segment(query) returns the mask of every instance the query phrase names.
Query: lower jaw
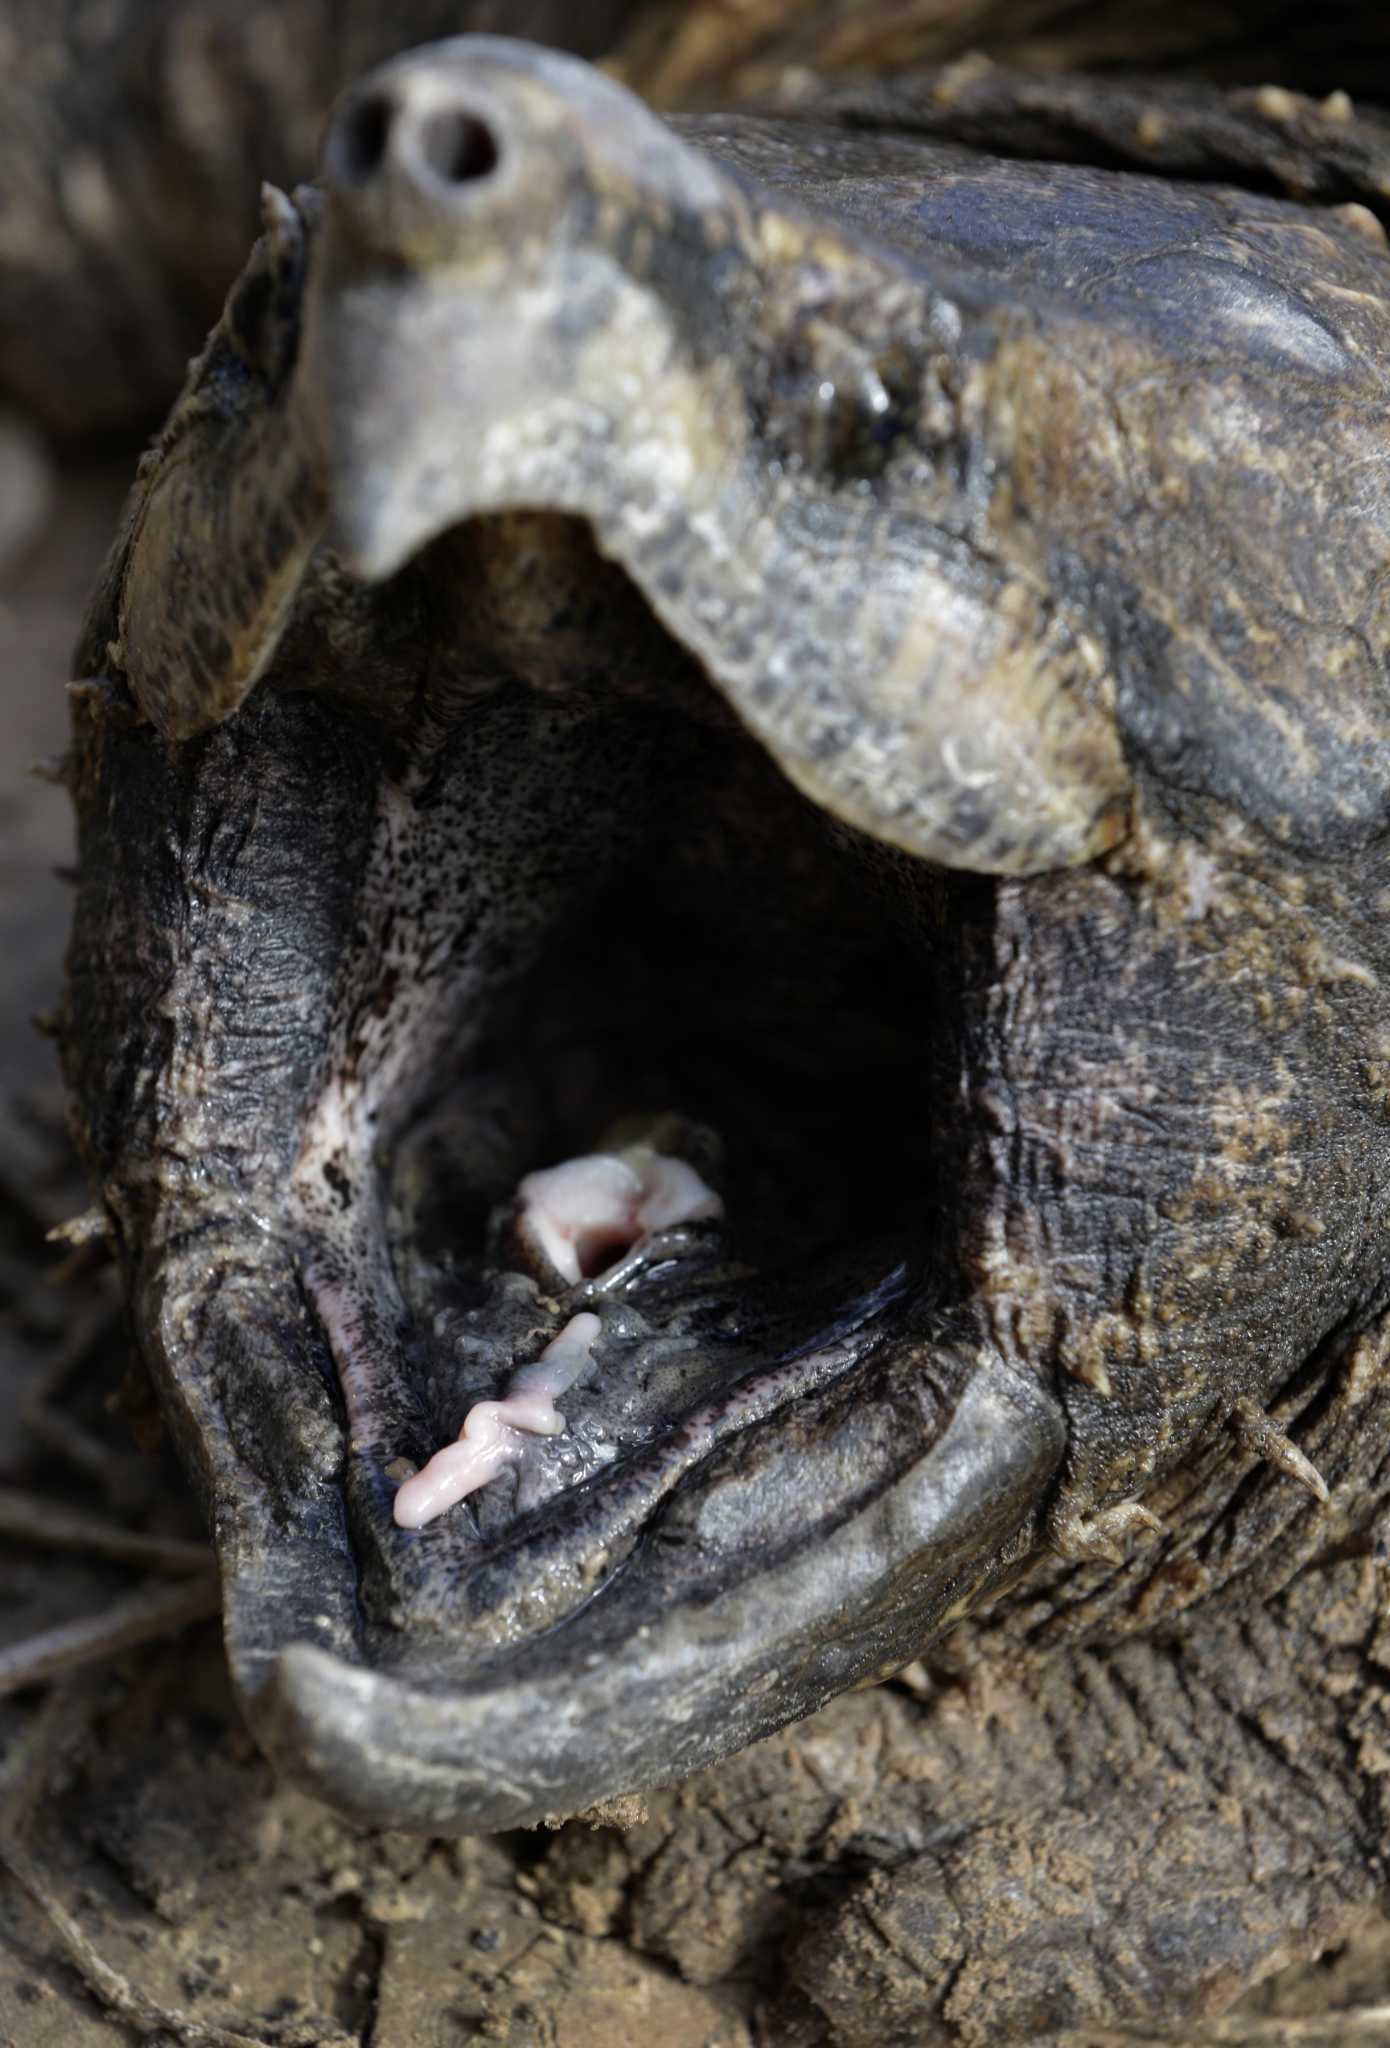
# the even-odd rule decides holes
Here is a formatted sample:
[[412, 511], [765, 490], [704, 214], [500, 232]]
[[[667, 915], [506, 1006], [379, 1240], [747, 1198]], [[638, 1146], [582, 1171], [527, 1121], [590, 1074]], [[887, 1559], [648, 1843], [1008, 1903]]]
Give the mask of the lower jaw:
[[1033, 1382], [940, 1337], [928, 1344], [901, 1298], [862, 1303], [862, 1318], [827, 1344], [741, 1377], [598, 1482], [562, 1495], [493, 1546], [428, 1545], [394, 1529], [370, 1460], [350, 1459], [344, 1487], [353, 1542], [331, 1541], [298, 1565], [319, 1608], [358, 1603], [351, 1639], [320, 1646], [290, 1604], [269, 1641], [263, 1583], [229, 1582], [229, 1642], [236, 1668], [239, 1612], [257, 1637], [241, 1672], [257, 1733], [287, 1772], [342, 1809], [379, 1824], [465, 1832], [527, 1824], [687, 1774], [811, 1711], [849, 1686], [894, 1670], [1032, 1547], [1031, 1513], [1062, 1457], [1062, 1421]]
[[[285, 1770], [344, 1810], [383, 1824], [466, 1831], [534, 1821], [698, 1768], [915, 1654], [937, 1625], [1031, 1542], [1030, 1519], [1062, 1455], [1062, 1421], [1035, 1385], [989, 1358], [937, 1279], [938, 1217], [954, 1175], [940, 1110], [953, 1064], [940, 881], [843, 834], [717, 722], [682, 761], [683, 814], [622, 768], [668, 728], [650, 709], [552, 704], [502, 691], [413, 783], [383, 773], [354, 925], [337, 969], [329, 1095], [355, 1133], [350, 1193], [320, 1175], [310, 1203], [300, 1174], [273, 1237], [233, 1217], [222, 1245], [178, 1244], [149, 1269], [137, 1310], [169, 1405], [205, 1478], [223, 1561], [229, 1658], [254, 1728]], [[576, 1304], [515, 1300], [489, 1271], [485, 1210], [526, 1171], [591, 1143], [616, 1111], [675, 1103], [725, 1133], [731, 1271], [694, 1262], [664, 1309], [640, 1286], [616, 1307], [658, 1326], [654, 1344], [700, 1335], [701, 1290], [734, 1319], [681, 1392], [633, 1409], [621, 1457], [528, 1505], [499, 1494], [417, 1536], [393, 1523], [396, 1460], [426, 1458], [515, 1359], [524, 1322], [531, 1356]], [[527, 876], [519, 931], [490, 917], [475, 858], [414, 897], [396, 881], [422, 872], [452, 784], [502, 873]], [[419, 1041], [395, 1031], [428, 977], [400, 974], [463, 930], [475, 936], [451, 961], [464, 982], [480, 962], [495, 1008], [443, 1007]], [[474, 1385], [437, 1343], [433, 1323], [454, 1286], [457, 1314], [481, 1317], [496, 1348]], [[333, 1347], [325, 1285], [352, 1296], [365, 1378]], [[505, 1143], [474, 1151], [490, 1089]], [[454, 1106], [469, 1136], [461, 1151], [431, 1141]], [[620, 830], [588, 831], [597, 787]], [[621, 1397], [631, 1353], [602, 1380]], [[527, 920], [546, 901], [544, 944]], [[514, 831], [519, 758], [524, 829]]]
[[[883, 1447], [855, 1440], [884, 1361], [930, 1319], [929, 1293], [905, 1243], [871, 1242], [823, 1258], [817, 1268], [762, 1272], [734, 1258], [723, 1227], [663, 1233], [598, 1276], [573, 1282], [482, 1259], [465, 1272], [416, 1259], [405, 1289], [372, 1248], [345, 1265], [342, 1244], [308, 1250], [300, 1268], [333, 1356], [352, 1448], [348, 1484], [351, 1533], [361, 1575], [365, 1632], [375, 1658], [468, 1676], [502, 1647], [560, 1626], [653, 1542], [671, 1556], [692, 1543], [716, 1576], [799, 1546], [815, 1514], [847, 1514], [880, 1483]], [[513, 1378], [582, 1317], [592, 1331], [583, 1381], [560, 1397], [564, 1433], [516, 1442], [517, 1457], [478, 1491], [420, 1529], [400, 1526], [393, 1496], [424, 1456], [455, 1434], [472, 1406], [506, 1399]], [[814, 1511], [798, 1497], [797, 1464], [808, 1478], [822, 1431], [837, 1472], [817, 1482]], [[712, 1486], [721, 1501], [716, 1527], [685, 1528], [696, 1495]], [[771, 1432], [761, 1463], [748, 1449], [762, 1424]]]
[[[367, 1819], [439, 1829], [499, 1828], [571, 1811], [698, 1768], [911, 1658], [938, 1627], [1032, 1545], [1031, 1516], [1062, 1456], [1062, 1420], [1035, 1385], [981, 1352], [967, 1316], [952, 1310], [930, 1257], [930, 1211], [874, 1213], [836, 1242], [777, 1246], [764, 1214], [738, 1244], [756, 1175], [727, 1182], [727, 1239], [706, 1232], [672, 1255], [632, 1263], [621, 1287], [594, 1280], [557, 1291], [495, 1258], [500, 1230], [475, 1229], [472, 1252], [449, 1218], [479, 1211], [478, 1189], [440, 1205], [438, 1175], [409, 1166], [434, 1157], [449, 1098], [398, 1152], [394, 1193], [361, 1241], [359, 1356], [334, 1338], [353, 1444], [343, 1481], [357, 1620], [350, 1655], [283, 1642], [257, 1695], [262, 1739], [314, 1790]], [[397, 1528], [391, 1512], [403, 1454], [415, 1464], [457, 1429], [471, 1400], [501, 1396], [517, 1361], [534, 1355], [578, 1313], [598, 1314], [597, 1380], [565, 1403], [578, 1468], [565, 1472], [561, 1438], [544, 1447], [540, 1481], [486, 1489], [421, 1533]], [[310, 1239], [301, 1262], [311, 1302], [323, 1311], [322, 1271]], [[795, 1178], [773, 1192], [773, 1217], [796, 1205]], [[880, 1171], [900, 1201], [904, 1171]]]
[[[916, 1655], [935, 1630], [1033, 1546], [1035, 1513], [1063, 1456], [1063, 1418], [1039, 1385], [982, 1350], [976, 1332], [888, 1236], [846, 1246], [837, 1264], [728, 1278], [697, 1255], [673, 1299], [698, 1321], [700, 1298], [732, 1285], [742, 1318], [692, 1399], [645, 1420], [623, 1456], [521, 1511], [499, 1493], [470, 1529], [456, 1513], [419, 1535], [395, 1527], [391, 1465], [427, 1407], [428, 1387], [410, 1367], [411, 1317], [379, 1312], [377, 1428], [363, 1410], [345, 1427], [344, 1390], [319, 1311], [313, 1240], [266, 1242], [242, 1222], [221, 1246], [189, 1241], [151, 1272], [137, 1310], [207, 1482], [223, 1566], [227, 1650], [252, 1727], [283, 1772], [345, 1812], [376, 1824], [470, 1833], [576, 1811], [704, 1766]], [[382, 1215], [363, 1240], [404, 1308], [402, 1247]], [[495, 1330], [505, 1322], [505, 1273], [473, 1308]], [[575, 1300], [531, 1298], [524, 1317], [561, 1324]], [[662, 1320], [642, 1286], [615, 1311]], [[632, 1354], [612, 1360], [605, 1384], [619, 1390]], [[417, 1271], [411, 1284], [418, 1305], [430, 1291]]]

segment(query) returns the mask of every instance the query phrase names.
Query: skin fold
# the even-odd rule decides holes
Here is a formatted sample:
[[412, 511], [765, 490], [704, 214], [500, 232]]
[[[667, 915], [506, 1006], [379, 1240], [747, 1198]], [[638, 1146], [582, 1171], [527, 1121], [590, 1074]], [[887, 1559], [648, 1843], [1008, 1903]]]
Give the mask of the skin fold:
[[[1381, 1884], [1380, 1518], [1390, 1209], [1390, 691], [1384, 677], [1386, 256], [1376, 220], [1380, 135], [1295, 101], [1271, 155], [1268, 110], [1194, 86], [1101, 94], [1081, 82], [896, 80], [774, 110], [662, 120], [577, 60], [498, 39], [462, 39], [378, 70], [339, 105], [316, 188], [267, 198], [264, 234], [137, 481], [82, 643], [71, 776], [83, 848], [62, 1047], [85, 1151], [116, 1237], [142, 1348], [219, 1540], [230, 1664], [253, 1729], [283, 1769], [365, 1819], [462, 1832], [569, 1812], [727, 1760], [608, 1852], [640, 1943], [713, 1980], [795, 1926], [777, 2025], [786, 2039], [1019, 2041], [1083, 2020], [1217, 2010], [1255, 1977], [1332, 1939]], [[674, 1109], [714, 1135], [729, 1228], [601, 1299], [509, 1262], [505, 1205], [524, 1174], [587, 1150], [613, 1117]], [[565, 1400], [578, 1467], [540, 1463], [419, 1533], [392, 1523], [393, 1489], [579, 1310], [599, 1314], [599, 1379]], [[929, 1701], [866, 1692], [844, 1712], [857, 1735], [825, 1765], [802, 1715], [909, 1660], [949, 1629]], [[722, 1947], [685, 1944], [673, 1900], [722, 1871], [730, 1827], [748, 1850]], [[779, 1785], [823, 1772], [823, 1832], [779, 1808]]]

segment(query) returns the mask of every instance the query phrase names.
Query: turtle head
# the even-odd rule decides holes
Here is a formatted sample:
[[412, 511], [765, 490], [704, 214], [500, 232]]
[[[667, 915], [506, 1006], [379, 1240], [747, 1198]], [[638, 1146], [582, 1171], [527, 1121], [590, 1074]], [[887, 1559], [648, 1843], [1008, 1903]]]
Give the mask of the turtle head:
[[[1382, 939], [1337, 880], [1279, 867], [1258, 834], [1288, 814], [1289, 771], [1316, 781], [1335, 716], [1300, 676], [1223, 695], [1194, 620], [1223, 623], [1230, 662], [1274, 660], [1240, 578], [1270, 551], [1204, 544], [1255, 348], [1293, 350], [1297, 424], [1331, 499], [1357, 471], [1319, 444], [1370, 430], [1365, 406], [1320, 415], [1309, 394], [1309, 322], [1219, 268], [1232, 207], [1073, 174], [1062, 190], [1025, 167], [752, 116], [665, 123], [585, 65], [516, 43], [466, 38], [388, 64], [339, 106], [318, 192], [268, 202], [268, 230], [141, 478], [80, 658], [131, 693], [134, 722], [82, 713], [83, 866], [67, 1057], [151, 1364], [219, 1531], [231, 1667], [266, 1746], [345, 1809], [426, 1828], [506, 1826], [693, 1770], [896, 1664], [1055, 1545], [1114, 1567], [1156, 1487], [1372, 1303], [1367, 1155]], [[1362, 831], [1384, 786], [1346, 771], [1341, 824]], [[1350, 1007], [1370, 1049], [1359, 1065], [1339, 1051]], [[1258, 745], [1229, 744], [1241, 705], [1256, 707]], [[1247, 501], [1292, 533], [1289, 495]]]

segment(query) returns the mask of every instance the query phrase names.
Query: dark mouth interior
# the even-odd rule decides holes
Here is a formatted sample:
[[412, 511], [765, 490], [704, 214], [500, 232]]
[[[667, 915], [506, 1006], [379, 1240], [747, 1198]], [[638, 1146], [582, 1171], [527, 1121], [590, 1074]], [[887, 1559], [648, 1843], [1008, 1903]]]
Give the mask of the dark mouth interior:
[[[846, 829], [797, 792], [677, 650], [664, 643], [657, 663], [635, 678], [596, 667], [543, 688], [516, 674], [473, 696], [415, 807], [458, 858], [456, 959], [467, 959], [449, 1020], [407, 1067], [414, 1106], [383, 1159], [389, 1256], [406, 1314], [402, 1365], [419, 1409], [399, 1448], [407, 1470], [456, 1437], [472, 1403], [491, 1398], [582, 1308], [601, 1317], [592, 1368], [558, 1403], [568, 1423], [423, 1532], [465, 1561], [501, 1541], [513, 1546], [556, 1498], [607, 1484], [626, 1456], [659, 1440], [696, 1406], [867, 1321], [900, 1316], [929, 1280], [955, 1082], [944, 897], [949, 878]], [[516, 1186], [526, 1173], [639, 1136], [691, 1162], [723, 1198], [724, 1218], [656, 1237], [612, 1282], [600, 1271], [567, 1289], [528, 1266], [514, 1234]]]

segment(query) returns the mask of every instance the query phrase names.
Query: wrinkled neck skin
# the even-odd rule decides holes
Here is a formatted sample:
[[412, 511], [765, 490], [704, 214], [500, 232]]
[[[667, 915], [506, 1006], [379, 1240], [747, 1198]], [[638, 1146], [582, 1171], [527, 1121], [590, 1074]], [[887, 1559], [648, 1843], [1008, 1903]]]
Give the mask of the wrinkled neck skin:
[[[1324, 1423], [1321, 1457], [1358, 1483], [1287, 1510], [1332, 1545], [1360, 1535], [1375, 1499], [1360, 1406], [1383, 1368], [1390, 1218], [1390, 855], [1347, 804], [1355, 857], [1246, 815], [1198, 771], [1166, 782], [1107, 599], [1088, 612], [1060, 485], [1056, 550], [1043, 544], [1022, 419], [1077, 403], [1072, 356], [1041, 350], [1028, 319], [782, 208], [582, 69], [505, 44], [457, 44], [444, 67], [388, 67], [379, 90], [427, 125], [453, 63], [501, 145], [496, 184], [440, 202], [372, 162], [350, 106], [321, 202], [278, 211], [251, 268], [260, 324], [235, 295], [134, 498], [80, 657], [112, 680], [80, 703], [75, 764], [83, 863], [64, 1048], [88, 1156], [114, 1222], [145, 1351], [220, 1535], [232, 1666], [262, 1739], [298, 1775], [348, 1809], [428, 1827], [501, 1826], [698, 1767], [905, 1657], [965, 1612], [1030, 1631], [1039, 1590], [1088, 1571], [1070, 1626], [1167, 1626], [1226, 1582], [1209, 1554], [1246, 1525], [1256, 1416]], [[617, 1120], [669, 1111], [717, 1134], [729, 1243], [677, 1246], [667, 1277], [576, 1295], [515, 1258], [506, 1205], [527, 1173], [593, 1149]], [[598, 1366], [555, 1441], [423, 1534], [392, 1526], [392, 1491], [579, 1311], [599, 1318]], [[1240, 1566], [1272, 1590], [1308, 1553], [1302, 1536]]]

